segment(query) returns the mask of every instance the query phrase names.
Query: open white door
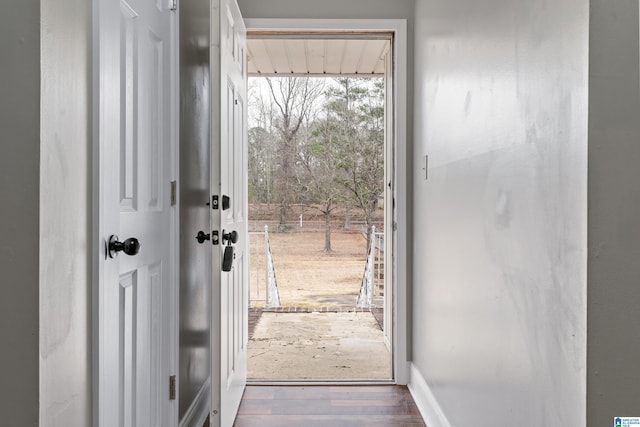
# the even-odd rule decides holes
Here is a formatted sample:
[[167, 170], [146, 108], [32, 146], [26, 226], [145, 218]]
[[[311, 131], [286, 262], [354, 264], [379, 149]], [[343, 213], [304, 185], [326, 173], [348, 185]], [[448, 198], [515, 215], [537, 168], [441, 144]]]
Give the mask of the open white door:
[[[248, 262], [245, 257], [248, 238], [247, 222], [246, 115], [246, 31], [236, 0], [213, 0], [212, 15], [213, 30], [212, 39], [211, 65], [213, 95], [212, 112], [212, 195], [219, 198], [217, 209], [212, 209], [212, 230], [219, 232], [219, 245], [214, 247], [212, 282], [212, 426], [232, 426], [246, 383], [247, 368], [246, 351], [248, 336]], [[225, 271], [225, 255], [228, 262], [229, 271]]]
[[176, 346], [174, 328], [170, 324], [175, 268], [174, 257], [176, 209], [171, 200], [172, 158], [175, 137], [174, 104], [175, 75], [172, 21], [174, 17], [165, 1], [133, 0], [95, 0], [97, 21], [95, 74], [97, 155], [96, 160], [99, 176], [96, 185], [100, 257], [98, 267], [97, 417], [98, 426], [174, 426], [176, 421], [175, 405], [170, 399], [169, 385], [175, 362], [171, 350]]
[[383, 330], [385, 343], [388, 349], [393, 353], [393, 309], [394, 305], [393, 266], [394, 258], [393, 237], [394, 229], [395, 189], [393, 180], [395, 159], [394, 158], [394, 137], [395, 133], [394, 124], [393, 66], [393, 43], [390, 43], [390, 47], [385, 56], [385, 156], [384, 164], [385, 168], [384, 217], [384, 264], [385, 268], [384, 281], [384, 305]]

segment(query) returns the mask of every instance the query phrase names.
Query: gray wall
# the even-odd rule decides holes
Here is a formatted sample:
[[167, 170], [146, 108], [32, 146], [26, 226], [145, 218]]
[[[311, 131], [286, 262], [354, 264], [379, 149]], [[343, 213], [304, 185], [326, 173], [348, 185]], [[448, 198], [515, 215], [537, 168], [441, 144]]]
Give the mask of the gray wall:
[[414, 167], [414, 254], [413, 363], [423, 376], [452, 425], [497, 426], [516, 416], [522, 426], [580, 426], [586, 423], [586, 275], [588, 0], [498, 0], [478, 1], [418, 0], [416, 5], [415, 98], [414, 159], [429, 154], [429, 180], [425, 181], [421, 169]]
[[91, 170], [92, 140], [91, 111], [92, 53], [91, 3], [84, 0], [42, 1], [41, 51], [42, 93], [41, 103], [40, 220], [40, 426], [87, 426], [91, 424], [91, 254], [93, 249], [90, 229], [92, 225]]
[[27, 0], [4, 5], [0, 18], [0, 127], [2, 134], [0, 144], [0, 194], [2, 198], [0, 205], [0, 270], [2, 274], [0, 285], [0, 373], [2, 378], [0, 392], [0, 410], [2, 425], [10, 427], [34, 426], [38, 424], [38, 285], [39, 197], [40, 76], [40, 5], [38, 0]]
[[89, 106], [90, 76], [91, 6], [83, 0], [67, 0], [53, 3], [28, 0], [14, 3], [0, 14], [0, 54], [2, 58], [0, 86], [0, 127], [3, 133], [0, 149], [0, 192], [4, 201], [0, 205], [0, 215], [3, 240], [0, 244], [0, 270], [3, 276], [0, 292], [0, 364], [3, 368], [0, 407], [3, 426], [83, 426], [90, 425], [91, 415], [89, 285], [88, 233], [90, 224], [89, 157], [91, 116]]
[[640, 287], [640, 154], [639, 42], [638, 13], [638, 2], [625, 0], [591, 0], [589, 104], [589, 197], [588, 330], [588, 407], [587, 418], [589, 427], [611, 425], [613, 416], [640, 416]]

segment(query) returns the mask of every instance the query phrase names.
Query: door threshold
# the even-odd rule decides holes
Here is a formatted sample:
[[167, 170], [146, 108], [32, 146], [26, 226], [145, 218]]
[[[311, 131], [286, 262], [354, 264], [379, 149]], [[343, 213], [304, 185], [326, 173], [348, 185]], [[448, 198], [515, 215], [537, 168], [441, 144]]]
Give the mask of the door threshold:
[[395, 380], [325, 380], [303, 379], [277, 379], [269, 380], [247, 379], [247, 385], [250, 386], [372, 386], [395, 385], [397, 384]]

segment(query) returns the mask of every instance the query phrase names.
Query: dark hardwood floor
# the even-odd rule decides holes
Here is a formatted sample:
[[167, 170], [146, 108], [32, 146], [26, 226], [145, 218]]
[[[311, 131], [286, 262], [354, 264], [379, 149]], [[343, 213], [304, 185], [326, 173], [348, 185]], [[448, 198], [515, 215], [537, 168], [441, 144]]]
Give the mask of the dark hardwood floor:
[[274, 426], [297, 426], [301, 427], [324, 426], [425, 426], [422, 418], [407, 388], [402, 386], [312, 386], [247, 386], [234, 425], [238, 427], [249, 426], [269, 427]]

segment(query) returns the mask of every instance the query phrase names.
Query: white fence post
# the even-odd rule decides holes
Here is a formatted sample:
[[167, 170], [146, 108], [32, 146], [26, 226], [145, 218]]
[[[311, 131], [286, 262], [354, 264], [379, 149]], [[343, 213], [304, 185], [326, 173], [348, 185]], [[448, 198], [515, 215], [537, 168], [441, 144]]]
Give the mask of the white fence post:
[[280, 307], [279, 291], [278, 291], [273, 260], [271, 254], [268, 233], [268, 226], [265, 226], [265, 259], [266, 281], [266, 290], [265, 307]]
[[265, 255], [264, 253], [265, 271], [265, 303], [267, 303], [269, 294], [268, 292], [269, 280], [269, 267], [268, 269], [269, 252], [268, 225], [264, 225], [264, 247]]
[[371, 307], [372, 303], [373, 277], [374, 259], [374, 246], [375, 226], [372, 225], [370, 237], [366, 264], [360, 291], [356, 303], [356, 307], [364, 308]]

